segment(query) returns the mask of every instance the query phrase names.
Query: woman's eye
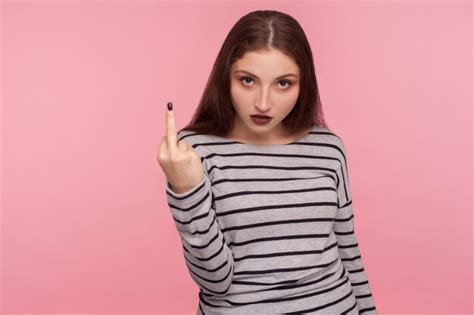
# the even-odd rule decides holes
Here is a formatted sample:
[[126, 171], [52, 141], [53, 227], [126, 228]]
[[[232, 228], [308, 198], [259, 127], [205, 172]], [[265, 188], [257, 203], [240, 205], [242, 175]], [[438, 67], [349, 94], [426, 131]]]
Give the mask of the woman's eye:
[[284, 84], [285, 82], [288, 87], [291, 86], [291, 81], [286, 80], [283, 80], [279, 82], [282, 83], [283, 82]]
[[243, 77], [239, 79], [241, 80], [239, 81], [243, 82], [245, 80], [249, 80], [253, 81], [253, 79], [249, 77]]

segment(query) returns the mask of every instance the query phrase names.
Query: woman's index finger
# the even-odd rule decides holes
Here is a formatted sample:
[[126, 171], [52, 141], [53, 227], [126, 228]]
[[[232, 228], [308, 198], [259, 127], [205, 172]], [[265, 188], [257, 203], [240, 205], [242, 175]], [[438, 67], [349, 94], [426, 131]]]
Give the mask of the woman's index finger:
[[171, 102], [168, 102], [167, 106], [168, 106], [167, 112], [166, 115], [166, 121], [167, 135], [168, 147], [170, 150], [175, 151], [177, 146], [177, 137], [175, 120], [173, 107]]

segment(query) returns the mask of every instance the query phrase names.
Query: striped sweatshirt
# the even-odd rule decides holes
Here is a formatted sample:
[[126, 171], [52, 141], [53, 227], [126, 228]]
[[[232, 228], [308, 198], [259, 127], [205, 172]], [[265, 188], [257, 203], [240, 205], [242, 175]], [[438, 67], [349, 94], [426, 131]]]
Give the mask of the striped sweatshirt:
[[187, 142], [200, 156], [205, 177], [201, 182], [186, 192], [176, 194], [167, 180], [166, 185], [167, 202], [180, 237], [185, 261], [190, 276], [199, 288], [199, 303], [196, 308], [196, 314], [243, 314], [377, 314], [354, 229], [354, 217], [345, 148], [341, 138], [327, 128], [314, 125], [310, 132], [297, 141], [285, 144], [267, 145], [249, 144], [221, 137], [180, 130], [177, 134], [177, 140]]

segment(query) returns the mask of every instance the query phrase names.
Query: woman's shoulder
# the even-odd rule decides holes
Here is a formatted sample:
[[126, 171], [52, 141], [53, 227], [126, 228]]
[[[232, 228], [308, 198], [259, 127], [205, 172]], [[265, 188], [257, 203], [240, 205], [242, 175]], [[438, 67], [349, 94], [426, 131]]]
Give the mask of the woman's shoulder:
[[183, 130], [179, 130], [177, 133], [177, 141], [183, 141], [190, 145], [194, 147], [197, 147], [206, 143], [212, 140], [212, 136], [195, 132], [196, 131]]
[[333, 130], [326, 127], [318, 126], [313, 129], [313, 133], [315, 134], [315, 138], [314, 138], [317, 143], [322, 144], [333, 149], [327, 152], [334, 152], [337, 157], [345, 158], [346, 154], [346, 148], [343, 140], [340, 133], [336, 132]]
[[326, 142], [329, 142], [335, 144], [342, 142], [342, 140], [338, 134], [333, 130], [327, 127], [321, 126], [314, 126], [313, 129], [312, 133], [316, 134], [319, 140]]
[[196, 131], [182, 130], [177, 131], [177, 141], [183, 141], [190, 146], [205, 160], [212, 152], [210, 150], [210, 146], [214, 140], [213, 141], [212, 136], [195, 132]]

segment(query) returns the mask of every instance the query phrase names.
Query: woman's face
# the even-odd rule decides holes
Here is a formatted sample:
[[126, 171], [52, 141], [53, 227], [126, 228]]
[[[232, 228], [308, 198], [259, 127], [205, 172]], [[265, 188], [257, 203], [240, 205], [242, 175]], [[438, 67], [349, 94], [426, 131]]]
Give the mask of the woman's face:
[[[291, 111], [295, 105], [299, 95], [299, 83], [300, 73], [299, 68], [293, 59], [276, 49], [268, 51], [264, 50], [256, 52], [248, 52], [231, 66], [231, 85], [230, 89], [233, 106], [236, 112], [234, 128], [231, 132], [231, 137], [239, 140], [269, 144], [277, 142], [283, 137], [288, 137], [281, 122]], [[273, 117], [267, 124], [261, 125], [252, 121], [251, 116], [257, 114]]]

